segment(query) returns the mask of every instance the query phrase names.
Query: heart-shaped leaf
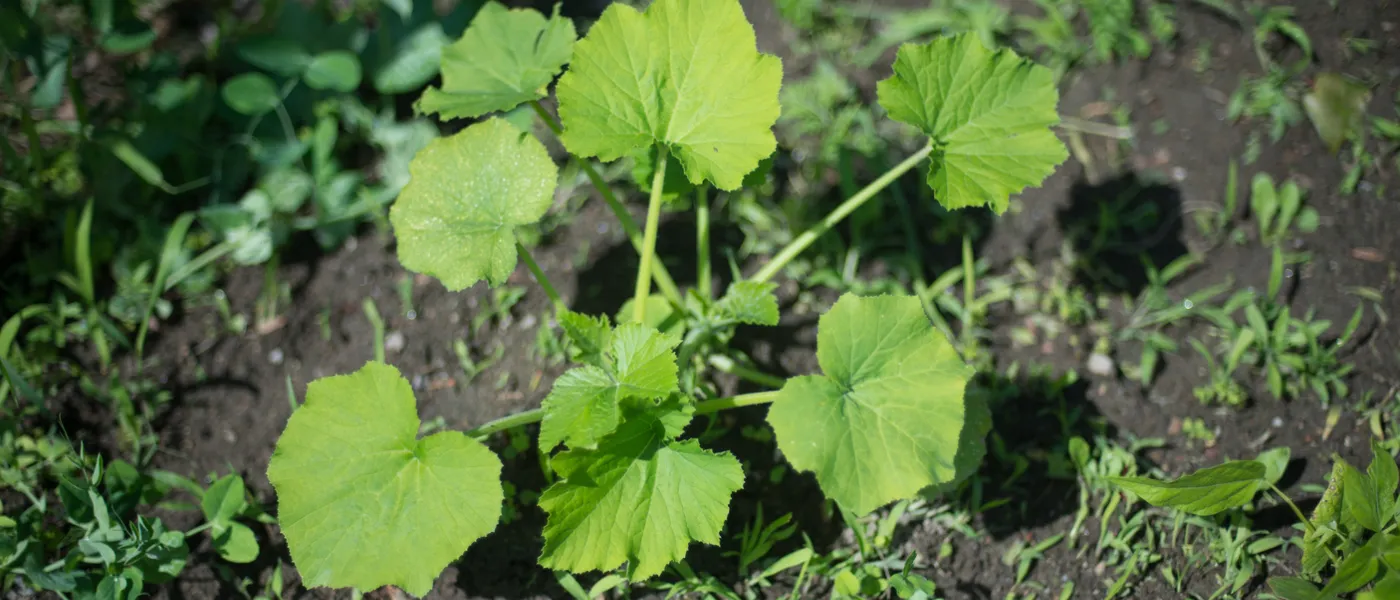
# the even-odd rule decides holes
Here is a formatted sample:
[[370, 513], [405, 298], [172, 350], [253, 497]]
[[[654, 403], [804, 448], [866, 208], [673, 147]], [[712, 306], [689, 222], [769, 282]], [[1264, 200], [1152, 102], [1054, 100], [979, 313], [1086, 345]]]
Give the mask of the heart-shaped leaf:
[[523, 103], [545, 97], [546, 87], [569, 60], [577, 36], [572, 21], [559, 15], [559, 4], [550, 18], [532, 9], [509, 9], [491, 0], [481, 8], [461, 38], [442, 50], [442, 87], [426, 89], [415, 107], [422, 114], [438, 113], [444, 119], [477, 117], [488, 113], [509, 110]]
[[389, 216], [399, 242], [397, 252], [401, 263], [409, 269], [437, 277], [449, 290], [461, 290], [484, 278], [492, 286], [503, 284], [517, 265], [515, 227], [537, 222], [552, 204], [558, 171], [541, 142], [502, 119], [494, 118], [473, 125], [455, 135], [430, 141], [410, 163], [410, 179], [392, 208]]
[[1006, 211], [1010, 196], [1043, 181], [1068, 155], [1066, 148], [1048, 128], [1059, 121], [1056, 109], [1058, 96], [1052, 71], [1018, 56], [1009, 50], [990, 51], [973, 33], [935, 39], [927, 44], [904, 44], [897, 53], [893, 76], [877, 84], [878, 100], [893, 119], [915, 126], [931, 138], [934, 155], [927, 179], [941, 205], [949, 209], [986, 205], [998, 214]]
[[555, 87], [564, 128], [563, 141], [572, 153], [612, 161], [655, 144], [664, 144], [679, 159], [690, 182], [698, 184], [706, 179], [722, 190], [734, 190], [777, 146], [771, 129], [779, 114], [778, 93], [783, 72], [778, 58], [757, 52], [754, 32], [737, 0], [655, 0], [642, 12], [623, 3], [611, 4], [576, 47], [570, 68]]
[[304, 586], [352, 587], [363, 591], [393, 584], [420, 598], [430, 590], [434, 579], [474, 541], [495, 529], [500, 516], [503, 497], [500, 460], [483, 445], [456, 431], [443, 431], [418, 440], [420, 422], [410, 384], [391, 366], [372, 361], [355, 373], [316, 380], [308, 386], [304, 405], [294, 412], [276, 446], [267, 474], [277, 493], [279, 522]]
[[911, 497], [924, 488], [953, 481], [957, 475], [957, 459], [965, 415], [963, 391], [973, 371], [961, 359], [943, 334], [930, 324], [918, 298], [890, 296], [862, 297], [846, 294], [819, 320], [816, 357], [826, 375], [789, 378], [767, 415], [780, 449], [795, 469], [814, 472], [824, 492], [848, 510], [864, 515], [891, 501]]

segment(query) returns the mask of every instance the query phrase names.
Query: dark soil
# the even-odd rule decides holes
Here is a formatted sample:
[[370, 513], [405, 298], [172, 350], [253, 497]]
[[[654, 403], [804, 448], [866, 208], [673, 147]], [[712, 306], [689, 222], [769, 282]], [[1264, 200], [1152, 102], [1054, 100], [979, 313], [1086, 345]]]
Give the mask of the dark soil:
[[[159, 425], [164, 447], [156, 466], [197, 477], [231, 471], [242, 474], [265, 506], [276, 506], [264, 470], [289, 412], [287, 381], [300, 397], [311, 379], [356, 370], [372, 357], [372, 330], [360, 307], [366, 297], [375, 300], [393, 338], [402, 337], [386, 358], [413, 381], [424, 421], [441, 417], [449, 427], [464, 428], [537, 406], [564, 365], [547, 364], [533, 353], [549, 304], [521, 266], [511, 282], [529, 289], [507, 318], [472, 332], [471, 320], [488, 309], [492, 292], [481, 286], [453, 294], [427, 278], [413, 279], [413, 319], [398, 299], [397, 282], [410, 275], [396, 262], [391, 239], [371, 231], [337, 253], [287, 261], [277, 278], [291, 285], [293, 302], [280, 313], [281, 326], [261, 334], [227, 335], [214, 310], [198, 309], [160, 331], [153, 348], [177, 397]], [[1221, 203], [1228, 163], [1242, 155], [1250, 132], [1265, 126], [1225, 120], [1225, 101], [1241, 77], [1259, 72], [1248, 31], [1184, 1], [1178, 11], [1183, 39], [1176, 52], [1160, 51], [1146, 62], [1076, 71], [1064, 84], [1061, 113], [1077, 116], [1110, 94], [1130, 107], [1137, 143], [1115, 162], [1116, 141], [1085, 137], [1095, 160], [1091, 170], [1071, 159], [1041, 188], [1024, 194], [1019, 212], [996, 220], [979, 251], [1001, 270], [1018, 256], [1048, 269], [1077, 213], [1104, 201], [1128, 178], [1165, 174], [1158, 198], [1168, 216], [1163, 234], [1142, 237], [1168, 258], [1190, 250], [1207, 253], [1207, 262], [1172, 288], [1179, 294], [1233, 277], [1239, 286], [1264, 287], [1271, 255], [1259, 244], [1209, 246], [1190, 223], [1191, 206]], [[1170, 445], [1150, 458], [1174, 473], [1275, 446], [1290, 446], [1297, 462], [1287, 482], [1296, 498], [1299, 484], [1321, 482], [1333, 451], [1362, 465], [1369, 459], [1368, 430], [1351, 411], [1324, 437], [1325, 410], [1315, 398], [1276, 402], [1259, 385], [1254, 403], [1240, 411], [1204, 407], [1191, 395], [1205, 368], [1184, 343], [1149, 390], [1121, 379], [1088, 377], [1060, 394], [1043, 394], [1034, 378], [1020, 377], [1025, 392], [997, 407], [996, 434], [1019, 450], [1062, 451], [1064, 438], [1045, 412], [1061, 403], [1082, 413], [1082, 432], [1167, 438]], [[1360, 301], [1346, 289], [1364, 285], [1382, 291], [1388, 316], [1400, 316], [1397, 180], [1389, 172], [1384, 199], [1366, 189], [1348, 197], [1336, 191], [1345, 171], [1305, 122], [1239, 170], [1243, 189], [1259, 170], [1300, 181], [1323, 218], [1321, 230], [1292, 242], [1314, 259], [1290, 279], [1295, 314], [1311, 307], [1341, 327]], [[928, 521], [909, 524], [898, 535], [904, 547], [931, 559], [947, 539], [954, 547], [951, 557], [922, 569], [949, 599], [1003, 598], [1015, 580], [1001, 557], [1014, 540], [1038, 540], [1067, 530], [1077, 503], [1074, 482], [1053, 482], [1039, 462], [1019, 488], [987, 490], [1014, 500], [977, 518], [991, 537], [973, 541]], [[1372, 113], [1389, 114], [1400, 67], [1400, 2], [1297, 3], [1298, 19], [1317, 45], [1318, 70], [1336, 70], [1386, 81], [1373, 95]], [[630, 287], [633, 253], [600, 203], [590, 202], [535, 253], [543, 268], [572, 304], [591, 312], [613, 312]], [[543, 514], [525, 505], [521, 517], [480, 541], [440, 579], [434, 597], [563, 597], [551, 574], [536, 565]], [[842, 544], [840, 517], [830, 515], [810, 477], [790, 475], [778, 486], [764, 475], [782, 459], [771, 445], [731, 435], [720, 440], [746, 462], [752, 477], [734, 502], [727, 528], [731, 533], [747, 523], [760, 505], [769, 517], [792, 511], [820, 549]], [[1368, 308], [1361, 341], [1348, 357], [1356, 364], [1351, 400], [1373, 391], [1378, 401], [1400, 385], [1400, 328], [1380, 323]], [[814, 372], [815, 315], [798, 315], [752, 342], [764, 367], [779, 374]], [[1016, 317], [999, 314], [993, 345], [1003, 367], [1015, 360], [1084, 371], [1093, 338], [1051, 340], [1038, 347], [1014, 348], [1008, 336]], [[1061, 544], [1036, 565], [1030, 576], [1057, 591], [1061, 581], [1075, 581], [1079, 597], [1098, 597], [1113, 575]], [[167, 595], [195, 599], [235, 595], [207, 560], [193, 565]], [[763, 50], [780, 53], [794, 33], [779, 22], [769, 2], [746, 2]], [[234, 310], [251, 315], [264, 278], [260, 269], [237, 271], [225, 286]], [[464, 338], [478, 358], [504, 347], [500, 362], [466, 382], [452, 345]], [[507, 460], [507, 479], [524, 491], [543, 486], [536, 458], [528, 452]], [[1192, 450], [1176, 432], [1184, 417], [1197, 417], [1219, 430], [1218, 445]], [[723, 577], [734, 566], [715, 549], [695, 545], [690, 552], [692, 565]], [[668, 256], [687, 256], [692, 230], [679, 222], [662, 233]], [[1368, 55], [1345, 59], [1341, 45], [1348, 35], [1370, 38], [1381, 45]], [[1134, 598], [1168, 598], [1176, 595], [1153, 573], [1136, 587]], [[1203, 40], [1211, 45], [1214, 62], [1205, 74], [1193, 71], [1188, 55]], [[725, 416], [726, 426], [761, 422], [761, 407]], [[267, 556], [243, 574], [265, 578], [273, 558]], [[1188, 588], [1209, 595], [1216, 582], [1201, 575]], [[291, 564], [273, 527], [269, 537], [286, 567]], [[1160, 135], [1152, 130], [1159, 118], [1170, 126]], [[797, 289], [791, 281], [781, 288], [789, 300]], [[791, 75], [803, 67], [795, 60], [786, 60]], [[688, 282], [684, 264], [672, 272]]]

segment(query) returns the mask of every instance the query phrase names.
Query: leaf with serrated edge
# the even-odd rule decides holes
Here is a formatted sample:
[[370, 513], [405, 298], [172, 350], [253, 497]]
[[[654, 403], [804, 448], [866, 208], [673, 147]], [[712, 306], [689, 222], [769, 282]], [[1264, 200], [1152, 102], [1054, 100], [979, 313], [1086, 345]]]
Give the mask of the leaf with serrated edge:
[[717, 546], [732, 494], [742, 487], [744, 476], [739, 462], [729, 453], [714, 453], [701, 449], [696, 441], [670, 441], [671, 431], [675, 431], [676, 402], [669, 402], [645, 412], [629, 414], [621, 427], [592, 450], [570, 450], [555, 457], [551, 463], [562, 479], [544, 491], [538, 503], [549, 515], [544, 531], [545, 542], [539, 563], [548, 568], [580, 573], [592, 570], [609, 571], [628, 561], [629, 579], [639, 581], [659, 574], [667, 565], [684, 557], [692, 540]]
[[1267, 469], [1263, 463], [1250, 460], [1228, 462], [1204, 469], [1169, 482], [1143, 477], [1120, 477], [1108, 478], [1111, 483], [1138, 496], [1150, 504], [1174, 508], [1194, 515], [1207, 516], [1240, 506], [1250, 501], [1259, 489], [1267, 483], [1264, 479]]
[[610, 343], [612, 328], [606, 316], [591, 316], [564, 309], [560, 309], [558, 315], [558, 322], [572, 345], [573, 353], [572, 359], [576, 362], [596, 366], [603, 366], [603, 354]]
[[500, 460], [486, 447], [457, 431], [443, 431], [418, 440], [420, 424], [411, 387], [393, 366], [372, 362], [354, 373], [319, 379], [309, 384], [304, 404], [292, 414], [273, 454], [267, 474], [277, 493], [279, 523], [305, 587], [330, 586], [370, 590], [393, 584], [420, 598], [431, 589], [434, 579], [473, 542], [496, 528], [503, 500]]
[[922, 489], [954, 480], [957, 474], [956, 456], [964, 421], [963, 391], [973, 369], [964, 364], [944, 335], [930, 324], [917, 298], [899, 296], [862, 297], [846, 294], [818, 321], [817, 359], [825, 375], [789, 378], [770, 408], [768, 420], [775, 432], [779, 448], [797, 470], [814, 472], [823, 491], [847, 510], [864, 515], [891, 501], [912, 497]]
[[724, 315], [738, 322], [757, 325], [777, 325], [779, 321], [779, 309], [776, 297], [773, 292], [776, 288], [776, 284], [769, 282], [740, 281], [732, 284], [718, 302], [718, 306]]
[[548, 452], [565, 441], [570, 448], [591, 447], [619, 426], [621, 402], [628, 399], [661, 400], [677, 388], [677, 364], [673, 348], [680, 342], [677, 337], [660, 333], [648, 326], [635, 323], [621, 324], [609, 337], [611, 342], [600, 366], [587, 366], [570, 370], [560, 377], [543, 403], [544, 416], [541, 423], [539, 442], [541, 450]]
[[523, 103], [545, 97], [548, 85], [569, 60], [577, 36], [572, 21], [559, 15], [559, 4], [549, 18], [532, 9], [509, 9], [491, 0], [480, 9], [460, 39], [443, 49], [441, 59], [442, 87], [426, 89], [414, 107], [422, 114], [438, 113], [443, 119], [474, 118], [488, 113], [509, 110]]
[[504, 283], [517, 266], [515, 227], [537, 222], [552, 204], [558, 170], [541, 143], [504, 120], [495, 118], [473, 125], [452, 136], [431, 141], [410, 163], [410, 179], [389, 213], [398, 241], [397, 255], [405, 268], [436, 277], [449, 289], [457, 292], [485, 278], [492, 287]]
[[772, 128], [780, 112], [778, 97], [782, 74], [779, 58], [757, 52], [754, 32], [737, 0], [654, 0], [643, 13], [623, 3], [610, 4], [585, 37], [577, 42], [569, 70], [560, 79], [555, 89], [564, 130], [562, 140], [571, 153], [612, 161], [658, 143], [666, 146], [682, 164], [689, 180], [697, 184], [707, 179], [720, 189], [733, 190], [777, 147]]
[[1058, 97], [1052, 72], [1007, 50], [991, 51], [972, 33], [936, 39], [926, 44], [904, 44], [897, 53], [892, 76], [877, 85], [878, 100], [893, 119], [915, 126], [930, 137], [935, 149], [927, 180], [939, 202], [947, 209], [986, 205], [998, 214], [1006, 211], [1010, 196], [1043, 181], [1068, 155], [1066, 148], [1048, 128], [1059, 121], [1056, 109]]

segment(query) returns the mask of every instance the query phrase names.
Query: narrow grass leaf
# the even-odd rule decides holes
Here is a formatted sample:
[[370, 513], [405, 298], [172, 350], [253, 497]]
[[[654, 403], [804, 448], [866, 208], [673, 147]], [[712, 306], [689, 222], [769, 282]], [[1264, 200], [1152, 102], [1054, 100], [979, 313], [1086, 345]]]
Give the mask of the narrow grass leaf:
[[768, 420], [787, 459], [797, 470], [814, 472], [824, 492], [847, 510], [864, 515], [892, 501], [911, 497], [924, 488], [956, 480], [959, 473], [957, 461], [965, 416], [963, 390], [972, 373], [945, 337], [929, 323], [918, 298], [902, 296], [862, 297], [846, 294], [819, 320], [817, 358], [825, 374], [790, 378], [769, 410]]
[[331, 586], [370, 590], [393, 584], [416, 596], [424, 596], [443, 569], [462, 554], [472, 542], [494, 530], [500, 517], [503, 498], [500, 461], [488, 448], [456, 431], [444, 431], [419, 439], [420, 422], [411, 386], [394, 367], [373, 361], [354, 373], [320, 379], [309, 384], [304, 403], [291, 417], [276, 446], [267, 474], [278, 497], [278, 520], [305, 587]]
[[1170, 482], [1141, 477], [1116, 477], [1107, 479], [1112, 483], [1154, 505], [1174, 508], [1191, 514], [1207, 516], [1241, 506], [1250, 501], [1259, 489], [1266, 484], [1267, 467], [1258, 461], [1232, 461], [1204, 469]]

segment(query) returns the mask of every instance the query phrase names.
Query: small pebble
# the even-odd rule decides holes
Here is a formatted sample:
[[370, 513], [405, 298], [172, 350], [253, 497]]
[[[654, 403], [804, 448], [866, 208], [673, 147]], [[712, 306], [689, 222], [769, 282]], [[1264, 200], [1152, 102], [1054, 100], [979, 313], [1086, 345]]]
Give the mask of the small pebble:
[[1088, 370], [1095, 375], [1107, 377], [1113, 375], [1115, 367], [1114, 362], [1110, 357], [1102, 354], [1095, 353], [1090, 355], [1087, 365]]
[[526, 330], [532, 329], [538, 323], [537, 317], [533, 314], [528, 314], [520, 320], [521, 329]]
[[1281, 428], [1284, 424], [1284, 420], [1280, 417], [1277, 416], [1272, 419], [1271, 424], [1272, 428]]
[[279, 365], [283, 363], [285, 357], [283, 350], [279, 348], [275, 348], [269, 352], [268, 357], [269, 362], [274, 365]]
[[394, 331], [387, 334], [384, 341], [384, 348], [386, 352], [400, 352], [405, 346], [406, 342], [404, 334], [398, 331]]

